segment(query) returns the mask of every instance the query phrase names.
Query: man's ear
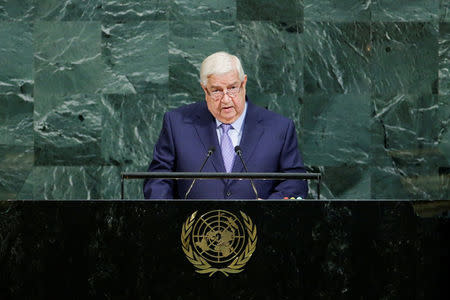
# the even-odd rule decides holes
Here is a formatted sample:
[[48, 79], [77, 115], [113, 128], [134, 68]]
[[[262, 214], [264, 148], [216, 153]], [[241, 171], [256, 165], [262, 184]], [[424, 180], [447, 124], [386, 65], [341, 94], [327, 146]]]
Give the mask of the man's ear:
[[205, 94], [205, 100], [207, 100], [207, 97], [208, 93], [206, 88], [202, 83], [201, 86]]
[[243, 86], [245, 89], [247, 80], [247, 75], [244, 75]]

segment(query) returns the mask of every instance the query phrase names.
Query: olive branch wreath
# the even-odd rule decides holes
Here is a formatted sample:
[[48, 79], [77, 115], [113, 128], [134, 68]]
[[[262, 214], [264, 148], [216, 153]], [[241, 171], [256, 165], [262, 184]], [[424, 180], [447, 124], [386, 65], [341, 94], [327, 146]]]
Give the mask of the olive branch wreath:
[[248, 241], [245, 249], [240, 256], [236, 257], [226, 268], [216, 268], [212, 266], [202, 257], [194, 251], [189, 242], [190, 237], [197, 212], [196, 210], [185, 222], [182, 227], [181, 237], [182, 249], [189, 261], [197, 268], [196, 272], [202, 274], [209, 274], [210, 277], [217, 272], [221, 272], [228, 277], [228, 274], [241, 272], [245, 269], [242, 269], [251, 257], [256, 248], [257, 238], [257, 230], [251, 219], [244, 213], [240, 211], [242, 217], [243, 217], [245, 226], [248, 234]]

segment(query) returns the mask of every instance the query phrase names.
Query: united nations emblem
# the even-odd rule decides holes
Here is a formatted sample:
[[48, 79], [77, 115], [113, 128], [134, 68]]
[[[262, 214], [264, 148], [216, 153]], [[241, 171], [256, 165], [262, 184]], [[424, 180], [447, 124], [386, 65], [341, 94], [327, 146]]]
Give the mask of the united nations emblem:
[[256, 227], [248, 216], [241, 211], [242, 221], [230, 212], [223, 210], [215, 210], [206, 213], [196, 219], [197, 211], [192, 214], [182, 226], [181, 238], [182, 248], [187, 258], [194, 266], [197, 272], [211, 276], [217, 272], [220, 272], [227, 276], [232, 273], [240, 273], [252, 255], [256, 248], [257, 238], [257, 232]]

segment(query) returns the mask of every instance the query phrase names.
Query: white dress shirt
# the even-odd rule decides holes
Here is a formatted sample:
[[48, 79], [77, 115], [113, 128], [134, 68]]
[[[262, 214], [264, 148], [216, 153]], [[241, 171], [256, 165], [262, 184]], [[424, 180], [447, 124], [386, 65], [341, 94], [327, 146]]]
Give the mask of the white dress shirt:
[[[229, 135], [233, 145], [233, 147], [235, 147], [240, 144], [241, 139], [242, 135], [245, 117], [247, 109], [247, 102], [245, 102], [245, 107], [243, 112], [239, 117], [237, 120], [232, 123], [231, 122], [232, 128], [229, 129], [228, 134]], [[222, 123], [222, 122], [216, 119], [216, 130], [218, 138], [219, 144], [220, 145], [222, 133], [222, 129], [220, 127]]]

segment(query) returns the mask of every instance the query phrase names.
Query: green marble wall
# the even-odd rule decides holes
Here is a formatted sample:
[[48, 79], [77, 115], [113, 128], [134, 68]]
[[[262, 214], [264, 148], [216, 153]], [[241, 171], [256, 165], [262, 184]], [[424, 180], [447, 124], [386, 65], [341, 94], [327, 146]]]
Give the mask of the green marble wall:
[[[0, 0], [0, 199], [111, 199], [119, 197], [119, 173], [125, 171], [145, 171], [152, 156], [153, 147], [159, 133], [163, 112], [180, 105], [203, 100], [202, 91], [198, 83], [198, 70], [202, 59], [212, 52], [223, 50], [240, 55], [248, 77], [248, 95], [254, 102], [292, 118], [296, 123], [301, 150], [309, 169], [324, 173], [322, 196], [328, 198], [381, 199], [388, 198], [431, 199], [449, 199], [450, 133], [450, 0], [296, 0], [274, 1], [250, 0], [89, 0]], [[142, 198], [140, 181], [126, 183], [126, 198]], [[315, 186], [311, 184], [311, 196], [315, 195]]]

